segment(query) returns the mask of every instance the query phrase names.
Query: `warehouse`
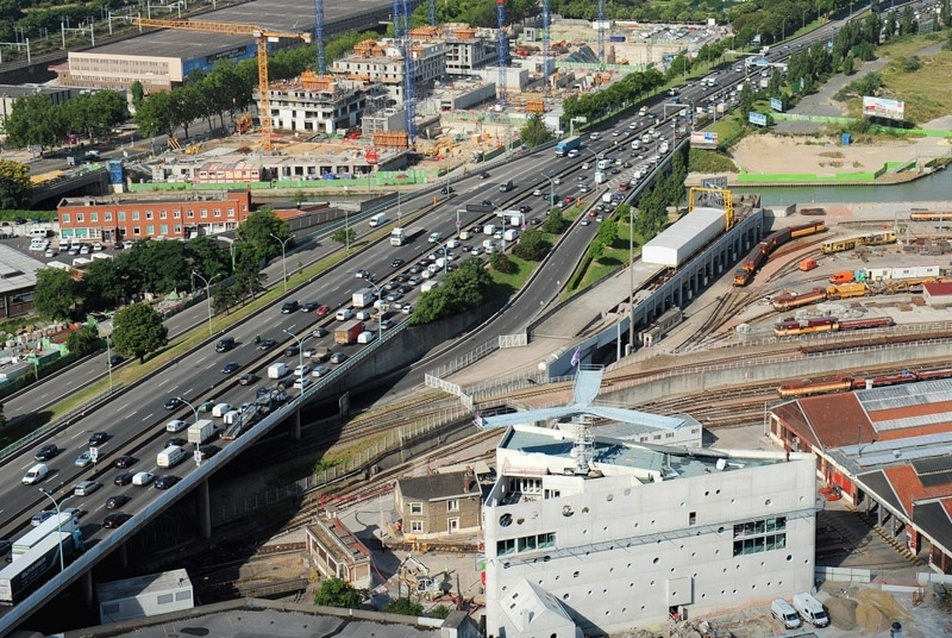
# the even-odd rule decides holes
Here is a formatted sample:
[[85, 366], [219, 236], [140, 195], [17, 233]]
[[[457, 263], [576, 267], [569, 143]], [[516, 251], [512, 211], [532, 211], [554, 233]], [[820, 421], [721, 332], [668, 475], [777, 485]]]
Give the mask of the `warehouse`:
[[698, 207], [644, 245], [642, 252], [642, 260], [647, 263], [656, 264], [675, 268], [684, 263], [725, 230], [725, 213], [723, 209], [715, 208]]
[[[70, 51], [66, 65], [51, 69], [59, 73], [59, 84], [66, 86], [126, 89], [136, 80], [143, 84], [147, 92], [166, 89], [181, 83], [191, 71], [209, 71], [217, 61], [225, 59], [238, 60], [250, 58], [256, 54], [256, 45], [251, 37], [177, 30], [161, 30], [146, 33], [140, 36], [82, 51]], [[279, 32], [315, 32], [314, 4], [295, 0], [256, 0], [205, 13], [200, 17], [202, 21], [256, 26]], [[332, 37], [351, 30], [360, 31], [378, 27], [390, 18], [391, 3], [379, 0], [355, 0], [345, 3], [325, 3], [325, 35]], [[282, 41], [278, 46], [293, 45], [292, 41]], [[419, 4], [419, 0], [410, 0], [414, 7]]]
[[952, 477], [948, 454], [952, 440], [952, 380], [940, 379], [796, 399], [773, 408], [769, 415], [770, 436], [792, 452], [809, 452], [816, 456], [817, 475], [825, 484], [824, 492], [846, 499], [873, 519], [873, 523], [939, 572], [952, 574], [952, 521], [948, 513], [952, 508]]

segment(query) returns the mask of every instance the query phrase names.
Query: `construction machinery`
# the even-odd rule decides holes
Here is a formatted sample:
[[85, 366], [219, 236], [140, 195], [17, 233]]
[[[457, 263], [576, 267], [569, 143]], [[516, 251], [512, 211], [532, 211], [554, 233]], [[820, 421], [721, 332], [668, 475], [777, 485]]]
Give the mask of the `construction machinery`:
[[408, 554], [398, 567], [396, 572], [403, 582], [407, 584], [411, 593], [428, 601], [437, 600], [448, 592], [450, 585], [447, 581], [448, 574], [444, 572], [434, 576], [430, 576], [428, 567], [412, 555]]
[[144, 18], [136, 18], [133, 23], [140, 28], [151, 27], [237, 35], [252, 36], [256, 41], [259, 83], [259, 116], [263, 141], [262, 145], [265, 150], [272, 150], [272, 129], [268, 72], [268, 55], [267, 46], [268, 42], [275, 42], [280, 38], [301, 40], [310, 44], [312, 37], [310, 32], [281, 32], [267, 31], [260, 26], [187, 20], [171, 20]]
[[732, 192], [730, 189], [711, 188], [701, 187], [691, 187], [689, 190], [689, 201], [688, 212], [692, 211], [695, 207], [699, 195], [719, 195], [720, 203], [723, 207], [725, 212], [725, 218], [726, 230], [730, 230], [734, 224], [734, 212]]

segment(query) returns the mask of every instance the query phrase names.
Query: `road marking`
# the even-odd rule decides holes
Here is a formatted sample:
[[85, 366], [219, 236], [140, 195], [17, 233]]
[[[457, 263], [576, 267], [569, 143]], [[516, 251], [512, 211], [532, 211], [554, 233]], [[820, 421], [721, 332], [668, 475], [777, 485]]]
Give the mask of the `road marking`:
[[119, 407], [118, 407], [116, 411], [118, 412], [122, 412], [124, 411], [129, 407], [130, 403], [126, 403]]
[[160, 387], [166, 385], [170, 382], [173, 381], [173, 377], [169, 375], [169, 377], [157, 384], [160, 386]]

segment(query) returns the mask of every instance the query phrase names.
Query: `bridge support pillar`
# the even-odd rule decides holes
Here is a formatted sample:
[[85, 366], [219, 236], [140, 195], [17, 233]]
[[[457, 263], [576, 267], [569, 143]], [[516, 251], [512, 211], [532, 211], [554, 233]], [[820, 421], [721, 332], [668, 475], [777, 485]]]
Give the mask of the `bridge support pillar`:
[[93, 583], [92, 570], [90, 569], [85, 572], [80, 579], [80, 584], [82, 591], [83, 602], [86, 608], [91, 609], [94, 603], [94, 588]]
[[211, 537], [210, 493], [208, 480], [207, 479], [200, 484], [198, 491], [198, 498], [199, 530], [202, 538], [207, 539]]
[[294, 413], [293, 417], [290, 421], [290, 429], [289, 433], [292, 440], [297, 441], [301, 441], [301, 412], [299, 408]]
[[118, 548], [117, 552], [117, 556], [120, 566], [122, 570], [128, 570], [128, 554], [127, 543], [123, 541]]

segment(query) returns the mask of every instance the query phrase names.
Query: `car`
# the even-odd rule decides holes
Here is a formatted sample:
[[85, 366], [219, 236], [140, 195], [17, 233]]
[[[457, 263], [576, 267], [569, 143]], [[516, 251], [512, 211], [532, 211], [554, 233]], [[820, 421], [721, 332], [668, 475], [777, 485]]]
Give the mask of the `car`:
[[309, 373], [311, 369], [309, 365], [305, 363], [306, 364], [300, 364], [293, 369], [293, 375], [297, 377], [303, 376]]
[[175, 410], [183, 405], [182, 399], [176, 396], [168, 398], [164, 405], [164, 409], [168, 411]]
[[237, 343], [233, 337], [224, 337], [218, 341], [215, 348], [216, 352], [220, 353], [224, 353], [233, 349], [237, 346]]
[[307, 313], [316, 311], [320, 304], [316, 301], [309, 301], [304, 303], [301, 307], [301, 311]]
[[125, 247], [123, 243], [118, 241], [113, 244], [113, 248], [116, 250], [121, 250]]
[[598, 222], [602, 222], [604, 219], [605, 218], [601, 215], [597, 215], [595, 218], [595, 221]]
[[355, 271], [355, 277], [361, 279], [368, 278], [370, 274], [370, 272], [364, 269], [359, 269]]
[[257, 346], [258, 350], [264, 351], [269, 350], [274, 347], [277, 343], [276, 339], [266, 338], [260, 341]]
[[591, 222], [589, 218], [582, 218], [579, 223], [582, 226], [588, 226]]
[[31, 526], [36, 527], [55, 515], [56, 514], [55, 510], [43, 510], [31, 516]]
[[300, 305], [297, 300], [291, 300], [283, 303], [281, 307], [281, 314], [290, 314], [299, 310]]
[[628, 127], [630, 130], [634, 130], [637, 129], [638, 125], [637, 121], [629, 123]]
[[489, 179], [491, 177], [490, 173], [484, 171], [480, 173], [479, 178], [481, 180]]
[[34, 455], [34, 460], [40, 462], [48, 461], [55, 457], [60, 451], [56, 444], [46, 444], [39, 449]]
[[297, 356], [300, 352], [300, 346], [296, 345], [291, 345], [287, 347], [284, 351], [284, 356], [288, 357]]
[[222, 367], [221, 372], [223, 374], [230, 375], [237, 371], [240, 367], [239, 363], [232, 361], [228, 362]]
[[312, 331], [311, 336], [315, 338], [320, 338], [325, 336], [329, 334], [329, 332], [326, 328], [322, 327], [317, 327]]
[[211, 412], [214, 406], [218, 403], [213, 400], [206, 400], [199, 405], [197, 409], [200, 413], [206, 413]]
[[490, 206], [490, 207], [494, 206], [494, 204], [491, 200], [487, 199], [485, 199], [480, 202], [484, 206]]
[[553, 184], [558, 185], [560, 185], [562, 181], [560, 177], [559, 178], [558, 176], [553, 179]]
[[141, 471], [134, 474], [132, 478], [132, 484], [138, 486], [147, 486], [154, 480], [155, 476], [153, 473], [145, 471]]
[[593, 209], [588, 212], [588, 217], [593, 218], [597, 215], [596, 210]]
[[534, 217], [532, 218], [531, 218], [529, 223], [534, 226], [542, 225], [543, 221], [540, 217]]
[[132, 482], [134, 475], [132, 472], [123, 472], [115, 476], [113, 483], [118, 486], [123, 486], [128, 485]]
[[313, 368], [311, 372], [311, 376], [319, 378], [324, 376], [328, 374], [331, 370], [328, 366], [318, 365]]
[[565, 196], [564, 200], [563, 200], [566, 205], [570, 205], [574, 203], [576, 199], [572, 196]]
[[401, 309], [401, 313], [407, 315], [411, 314], [413, 310], [413, 309], [412, 305], [404, 305]]
[[542, 197], [544, 193], [543, 192], [541, 188], [537, 188], [533, 191], [532, 195], [536, 197]]
[[621, 170], [618, 168], [614, 168], [609, 172], [613, 175], [617, 175], [621, 173]]
[[89, 450], [85, 450], [75, 459], [74, 464], [77, 467], [86, 467], [92, 463], [92, 459]]
[[156, 478], [153, 485], [155, 489], [163, 490], [171, 488], [180, 481], [179, 477], [172, 475], [164, 475]]
[[127, 455], [122, 455], [116, 458], [113, 463], [113, 467], [120, 469], [126, 469], [130, 467], [136, 463], [138, 459], [130, 455], [126, 454]]
[[527, 213], [531, 211], [531, 207], [527, 205], [523, 205], [518, 208], [519, 212], [523, 213]]
[[590, 162], [584, 162], [582, 165], [582, 169], [584, 170], [588, 170], [592, 167], [591, 166]]
[[174, 419], [166, 423], [165, 431], [175, 433], [182, 431], [187, 429], [188, 425], [184, 420], [178, 419]]
[[323, 317], [330, 313], [331, 309], [327, 304], [322, 304], [315, 310], [315, 314], [319, 317]]
[[589, 186], [585, 184], [581, 184], [579, 188], [579, 191], [583, 193], [587, 193], [591, 190]]
[[620, 131], [616, 130], [615, 130], [611, 132], [611, 134], [613, 137], [617, 137], [620, 135]]
[[455, 192], [455, 190], [450, 186], [445, 186], [441, 188], [441, 194], [451, 194]]
[[116, 509], [120, 508], [130, 501], [131, 497], [121, 494], [111, 496], [107, 499], [105, 505], [106, 509]]
[[[386, 296], [386, 300], [392, 303], [398, 301], [402, 299], [404, 294], [397, 291], [393, 291]], [[435, 264], [431, 265], [438, 270]]]
[[52, 258], [56, 256], [58, 254], [53, 249], [49, 248], [44, 252], [44, 257], [48, 258]]
[[394, 324], [392, 320], [388, 319], [383, 319], [379, 321], [379, 327], [383, 330], [387, 330], [391, 328]]
[[303, 390], [310, 386], [312, 382], [310, 377], [296, 377], [293, 383], [293, 388]]
[[96, 481], [90, 480], [84, 480], [75, 486], [73, 490], [73, 496], [87, 496], [93, 493], [102, 487], [102, 484]]
[[187, 440], [180, 437], [171, 437], [166, 440], [164, 447], [166, 448], [170, 447], [175, 446], [181, 447], [187, 445]]
[[203, 445], [199, 447], [199, 451], [203, 456], [204, 459], [209, 459], [216, 455], [222, 449], [215, 445]]
[[416, 286], [423, 282], [423, 278], [418, 274], [413, 274], [408, 279], [407, 283], [412, 286]]
[[624, 192], [628, 190], [629, 189], [629, 185], [627, 182], [623, 182], [619, 184], [619, 190]]
[[330, 359], [329, 359], [331, 363], [338, 364], [342, 363], [348, 359], [348, 355], [344, 353], [340, 352], [336, 352], [331, 355]]
[[259, 376], [253, 373], [244, 373], [239, 379], [239, 384], [247, 386], [256, 383], [260, 378]]
[[114, 529], [119, 527], [132, 518], [132, 515], [121, 512], [117, 512], [107, 515], [102, 522], [102, 527], [108, 529]]
[[114, 352], [108, 359], [108, 367], [114, 367], [122, 363], [124, 359], [122, 356]]
[[399, 258], [394, 258], [391, 262], [391, 268], [395, 268], [393, 269], [399, 268], [404, 265], [405, 261], [403, 259]]

